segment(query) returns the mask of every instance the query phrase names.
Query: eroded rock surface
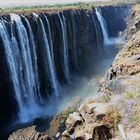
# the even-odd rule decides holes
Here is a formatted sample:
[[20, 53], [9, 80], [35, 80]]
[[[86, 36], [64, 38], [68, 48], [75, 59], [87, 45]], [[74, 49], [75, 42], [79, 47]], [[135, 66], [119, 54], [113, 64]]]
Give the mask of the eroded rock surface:
[[48, 136], [48, 135], [44, 133], [40, 133], [35, 130], [35, 126], [31, 127], [29, 127], [25, 129], [21, 129], [13, 133], [8, 139], [9, 140], [52, 140], [52, 138]]
[[[114, 126], [109, 124], [114, 124], [113, 112], [113, 108], [109, 105], [108, 104], [95, 102], [94, 98], [93, 101], [91, 99], [90, 102], [83, 103], [78, 110], [78, 112], [74, 112], [73, 114], [70, 114], [66, 121], [66, 129], [63, 134], [62, 136], [62, 140], [65, 137], [70, 137], [70, 135], [73, 135], [74, 139], [81, 140], [83, 139], [84, 140], [98, 139], [102, 140], [106, 138], [112, 138], [113, 134], [112, 135], [111, 130], [113, 127]], [[76, 119], [71, 119], [74, 117]], [[73, 125], [74, 123], [76, 125]], [[71, 131], [69, 129], [70, 127]], [[72, 125], [70, 125], [71, 123]], [[65, 134], [66, 132], [66, 136]]]

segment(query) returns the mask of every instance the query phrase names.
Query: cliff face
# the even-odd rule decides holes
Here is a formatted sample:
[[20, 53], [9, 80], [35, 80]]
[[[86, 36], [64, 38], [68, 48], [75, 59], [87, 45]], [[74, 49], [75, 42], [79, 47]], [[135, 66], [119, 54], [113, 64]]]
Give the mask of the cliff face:
[[139, 16], [140, 10], [140, 6], [135, 6], [133, 9], [131, 18], [129, 22], [128, 28], [126, 32], [127, 34], [127, 39], [123, 49], [119, 52], [110, 68], [106, 74], [104, 80], [101, 81], [98, 97], [91, 99], [87, 99], [84, 104], [81, 105], [77, 112], [70, 114], [66, 122], [66, 129], [62, 135], [62, 139], [70, 137], [75, 137], [75, 139], [87, 139], [85, 140], [94, 139], [100, 140], [109, 139], [113, 139], [118, 140], [122, 139], [139, 140], [140, 138], [140, 107], [139, 109], [140, 103], [140, 84], [139, 86], [140, 80], [140, 14]]
[[[64, 117], [68, 116], [64, 112], [55, 117], [51, 124], [51, 131], [53, 131], [53, 135], [49, 131], [45, 134], [39, 135], [41, 136], [35, 135], [43, 139], [44, 138], [50, 139], [47, 134], [51, 136], [55, 137], [55, 139], [67, 140], [71, 139], [90, 140], [94, 139], [95, 140], [101, 140], [110, 139], [119, 140], [123, 139], [138, 140], [140, 139], [140, 107], [139, 109], [140, 103], [140, 84], [139, 86], [140, 78], [140, 39], [139, 41], [140, 35], [140, 15], [139, 17], [140, 10], [140, 6], [133, 7], [132, 15], [129, 21], [128, 29], [126, 31], [127, 36], [126, 37], [126, 42], [122, 50], [118, 54], [115, 59], [110, 68], [107, 72], [103, 80], [101, 80], [100, 85], [99, 92], [95, 98], [88, 98], [80, 107], [76, 112], [69, 114], [67, 119]], [[31, 131], [34, 132], [34, 130]]]
[[[1, 128], [6, 125], [13, 120], [20, 119], [18, 115], [21, 109], [26, 103], [28, 107], [27, 111], [30, 107], [28, 105], [32, 102], [28, 101], [33, 97], [26, 97], [30, 94], [34, 96], [36, 104], [40, 106], [44, 106], [43, 102], [47, 103], [49, 99], [54, 93], [55, 88], [54, 83], [58, 83], [62, 86], [67, 83], [68, 78], [65, 73], [65, 69], [69, 69], [69, 76], [80, 71], [82, 72], [86, 66], [87, 55], [92, 51], [94, 54], [98, 53], [98, 47], [96, 47], [96, 29], [98, 32], [101, 44], [102, 44], [102, 38], [100, 26], [96, 27], [97, 21], [94, 10], [89, 11], [81, 10], [66, 10], [58, 13], [57, 12], [51, 13], [39, 13], [35, 15], [30, 13], [13, 15], [14, 20], [12, 22], [11, 15], [5, 15], [1, 16], [2, 22], [1, 28], [5, 29], [0, 33], [5, 35], [5, 40], [1, 34], [0, 38], [0, 60], [1, 58], [0, 67], [1, 67], [0, 72], [3, 73], [0, 78], [0, 99], [1, 103], [0, 110], [1, 114], [0, 119]], [[48, 45], [54, 55], [52, 60], [54, 61], [53, 67], [56, 71], [55, 75], [55, 81], [54, 76], [50, 69], [52, 66], [49, 60], [48, 50], [45, 50]], [[17, 95], [15, 95], [15, 88], [20, 88], [20, 93], [19, 90], [17, 94], [21, 96], [20, 102], [17, 98]], [[14, 67], [16, 71], [15, 75], [11, 74], [10, 71], [13, 71]], [[46, 37], [43, 34], [42, 26], [44, 26]], [[22, 99], [23, 104], [21, 108], [18, 106]], [[35, 82], [34, 86], [29, 85], [32, 78], [32, 83]], [[45, 46], [45, 38], [49, 42]], [[6, 43], [10, 43], [9, 51]], [[64, 57], [67, 57], [67, 62], [65, 62]], [[31, 66], [32, 71], [29, 72], [29, 68]], [[25, 50], [30, 46], [30, 50]], [[95, 19], [91, 18], [94, 14]], [[10, 60], [10, 51], [12, 56]], [[63, 50], [66, 45], [67, 49]], [[15, 78], [17, 83], [14, 84]], [[61, 26], [65, 23], [65, 27]], [[68, 64], [64, 66], [64, 63]], [[32, 72], [33, 76], [30, 76]], [[20, 32], [22, 34], [20, 37]], [[28, 61], [25, 60], [26, 57]], [[30, 66], [28, 64], [30, 61]], [[17, 86], [18, 82], [20, 84]], [[94, 19], [95, 25], [93, 22]], [[31, 61], [28, 59], [31, 58]], [[11, 48], [14, 50], [10, 50]], [[27, 89], [31, 89], [30, 91]]]
[[[100, 23], [95, 12], [95, 8], [88, 10], [77, 9], [51, 12], [45, 13], [44, 11], [35, 13], [5, 14], [1, 15], [0, 28], [0, 67], [1, 67], [0, 71], [2, 74], [0, 77], [0, 99], [1, 103], [0, 108], [1, 115], [0, 116], [0, 122], [1, 136], [5, 132], [9, 124], [15, 125], [15, 123], [28, 122], [32, 121], [38, 117], [51, 112], [43, 111], [48, 109], [51, 97], [53, 97], [53, 100], [58, 99], [61, 89], [64, 85], [68, 84], [73, 74], [77, 74], [84, 71], [86, 67], [90, 64], [89, 57], [94, 59], [92, 62], [94, 66], [96, 59], [101, 60], [101, 53], [111, 54], [106, 51], [106, 48], [103, 44], [103, 36]], [[122, 12], [130, 10], [130, 5], [127, 6], [123, 5], [121, 6], [114, 6], [98, 7], [98, 9], [104, 16], [108, 26], [117, 29], [108, 31], [111, 38], [117, 35], [119, 31], [123, 31], [126, 25], [124, 18], [129, 14]], [[115, 24], [116, 18], [120, 21]], [[110, 51], [114, 52], [114, 48]]]
[[[54, 62], [56, 69], [58, 81], [63, 85], [67, 80], [64, 74], [62, 61], [63, 57], [62, 45], [63, 39], [63, 31], [62, 27], [61, 18], [65, 17], [66, 24], [66, 28], [68, 40], [67, 39], [68, 51], [68, 58], [71, 74], [78, 70], [75, 64], [74, 52], [75, 42], [78, 51], [77, 54], [78, 61], [78, 65], [82, 71], [86, 65], [89, 58], [90, 54], [94, 55], [94, 60], [96, 57], [100, 59], [99, 47], [105, 54], [105, 49], [103, 45], [103, 36], [94, 8], [92, 11], [78, 10], [67, 10], [59, 13], [53, 13], [49, 14], [45, 13], [41, 13], [37, 16], [34, 14], [28, 15], [28, 14], [23, 17], [21, 16], [22, 21], [28, 32], [30, 31], [27, 27], [26, 19], [30, 22], [35, 38], [35, 43], [37, 47], [37, 53], [39, 69], [39, 73], [41, 82], [41, 90], [46, 89], [47, 87], [47, 91], [51, 91], [52, 88], [50, 80], [44, 80], [43, 74], [41, 75], [42, 72], [45, 73], [44, 68], [45, 65], [40, 65], [43, 63], [45, 64], [49, 63], [44, 63], [45, 51], [42, 47], [42, 33], [40, 32], [41, 28], [41, 22], [42, 20], [47, 34], [49, 30], [47, 26], [47, 22], [44, 20], [46, 15], [50, 23], [50, 28], [52, 33], [52, 37], [54, 58]], [[121, 121], [123, 116], [121, 116], [119, 110], [114, 102], [117, 97], [113, 94], [118, 90], [116, 89], [112, 90], [113, 86], [114, 85], [110, 83], [115, 83], [115, 89], [116, 85], [115, 81], [119, 76], [118, 72], [115, 73], [113, 69], [115, 68], [117, 58], [111, 68], [107, 73], [105, 79], [102, 83], [100, 90], [96, 98], [90, 98], [85, 101], [76, 112], [72, 112], [77, 108], [77, 106], [73, 106], [64, 112], [57, 115], [51, 122], [50, 129], [46, 132], [41, 133], [37, 131], [35, 126], [24, 129], [19, 130], [11, 135], [9, 138], [9, 140], [21, 138], [22, 139], [27, 139], [40, 140], [51, 139], [50, 137], [63, 140], [70, 139], [77, 139], [84, 140], [95, 139], [99, 140], [110, 139], [114, 137], [117, 128], [117, 124]], [[108, 26], [109, 30], [109, 35], [112, 37], [116, 37], [118, 33], [117, 31], [122, 31], [125, 27], [125, 21], [119, 22], [121, 20], [127, 15], [123, 12], [126, 7], [126, 9], [130, 6], [108, 6], [106, 7], [100, 7]], [[125, 73], [124, 68], [122, 76], [125, 76], [131, 73]], [[10, 16], [4, 16], [3, 18], [8, 21]], [[13, 29], [16, 36], [18, 36], [15, 29], [13, 24]], [[8, 121], [11, 114], [8, 114], [7, 119]], [[127, 52], [124, 48], [121, 52]], [[40, 92], [44, 96], [45, 92]], [[68, 116], [69, 112], [73, 113]], [[5, 26], [9, 29], [9, 25]], [[119, 60], [122, 58], [119, 56]], [[46, 92], [49, 94], [52, 92]], [[50, 40], [47, 41], [50, 43]], [[135, 65], [135, 61], [133, 65]], [[127, 55], [123, 56], [126, 57]]]
[[131, 19], [130, 19], [127, 31], [126, 30], [127, 36], [127, 40], [125, 44], [123, 49], [119, 52], [116, 58], [111, 67], [106, 74], [104, 80], [104, 82], [102, 83], [100, 92], [110, 93], [111, 95], [111, 102], [115, 103], [116, 105], [115, 106], [120, 114], [122, 118], [120, 123], [122, 124], [125, 130], [126, 136], [129, 139], [136, 140], [140, 139], [139, 130], [140, 126], [139, 125], [139, 121], [140, 116], [139, 109], [140, 101], [139, 103], [140, 91], [140, 87], [139, 83], [140, 77], [140, 65], [139, 61], [140, 51], [140, 39], [139, 41], [140, 35], [140, 14], [139, 16], [140, 10], [140, 6], [138, 5], [139, 6], [134, 6], [132, 13]]

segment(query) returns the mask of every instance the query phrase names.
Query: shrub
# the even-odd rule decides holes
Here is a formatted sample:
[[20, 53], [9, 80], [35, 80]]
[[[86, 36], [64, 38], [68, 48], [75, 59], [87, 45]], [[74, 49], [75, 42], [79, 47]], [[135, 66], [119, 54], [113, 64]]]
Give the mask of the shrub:
[[140, 4], [140, 0], [136, 0], [137, 3]]

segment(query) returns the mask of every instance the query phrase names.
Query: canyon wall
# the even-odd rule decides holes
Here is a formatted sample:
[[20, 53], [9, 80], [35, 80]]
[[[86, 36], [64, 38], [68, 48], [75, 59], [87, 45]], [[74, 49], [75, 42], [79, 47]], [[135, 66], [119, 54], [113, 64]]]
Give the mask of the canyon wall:
[[[2, 15], [0, 22], [0, 60], [0, 70], [1, 74], [0, 79], [0, 113], [1, 111], [0, 120], [1, 128], [9, 123], [17, 121], [23, 123], [25, 123], [42, 116], [45, 108], [49, 107], [49, 101], [52, 96], [55, 99], [61, 96], [61, 87], [69, 83], [73, 74], [84, 71], [89, 63], [89, 56], [93, 58], [101, 58], [100, 50], [104, 54], [106, 49], [104, 45], [103, 34], [101, 27], [94, 8], [91, 10], [68, 10], [51, 13], [42, 13], [34, 14], [36, 13], [16, 14]], [[118, 6], [98, 7], [98, 9], [101, 13], [106, 21], [110, 37], [116, 37], [120, 31], [124, 30], [126, 26], [126, 22], [125, 20], [130, 10], [130, 6]]]

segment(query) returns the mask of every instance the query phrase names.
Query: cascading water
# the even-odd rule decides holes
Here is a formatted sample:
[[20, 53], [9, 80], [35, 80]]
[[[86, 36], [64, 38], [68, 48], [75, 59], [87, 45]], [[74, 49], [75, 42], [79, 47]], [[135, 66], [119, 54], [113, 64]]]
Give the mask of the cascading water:
[[59, 95], [61, 91], [60, 90], [60, 83], [59, 85], [58, 80], [56, 74], [56, 70], [54, 61], [54, 57], [53, 44], [51, 30], [49, 21], [46, 15], [44, 15], [45, 17], [45, 19], [47, 23], [48, 31], [48, 35], [50, 42], [49, 47], [51, 55], [51, 60], [52, 64], [51, 62], [52, 66], [52, 78], [54, 82], [53, 81], [54, 85], [53, 83], [54, 87], [53, 85], [54, 89], [54, 92], [56, 96], [60, 96]]
[[[13, 37], [12, 39], [12, 43], [9, 37], [8, 33], [4, 25], [3, 21], [1, 21], [0, 24], [0, 35], [1, 35], [4, 46], [5, 53], [7, 61], [9, 67], [9, 71], [11, 76], [11, 80], [13, 85], [15, 95], [18, 101], [19, 109], [19, 115], [22, 116], [24, 115], [25, 111], [23, 104], [24, 106], [24, 104], [22, 100], [22, 96], [23, 96], [21, 92], [21, 88], [20, 90], [21, 86], [19, 85], [22, 83], [19, 83], [19, 76], [17, 71], [18, 67], [16, 67], [17, 63], [16, 61], [15, 63], [15, 58], [17, 57], [13, 54], [16, 54], [12, 51], [18, 52], [17, 48], [16, 50], [15, 48], [17, 44], [18, 43], [13, 43], [14, 39]], [[11, 43], [14, 47], [12, 50], [11, 45]]]
[[[9, 97], [9, 99], [5, 105], [5, 99], [2, 103], [13, 113], [6, 114], [4, 109], [0, 107], [1, 114], [4, 115], [0, 119], [5, 121], [2, 127], [6, 125], [10, 122], [19, 123], [23, 123], [32, 121], [37, 118], [52, 115], [55, 113], [60, 98], [57, 96], [61, 96], [61, 93], [70, 92], [66, 90], [62, 91], [67, 83], [71, 83], [65, 87], [69, 86], [73, 84], [71, 81], [74, 79], [78, 79], [79, 73], [82, 74], [88, 65], [84, 63], [88, 61], [91, 66], [91, 61], [95, 64], [96, 60], [100, 60], [99, 51], [102, 51], [102, 48], [107, 49], [102, 45], [104, 39], [104, 45], [111, 45], [117, 42], [114, 42], [115, 38], [109, 37], [107, 29], [105, 20], [100, 12], [99, 8], [96, 9], [89, 12], [82, 10], [75, 10], [59, 12], [60, 13], [48, 14], [44, 13], [38, 14], [34, 14], [36, 13], [21, 15], [13, 14], [2, 16], [0, 22], [0, 69], [1, 74], [0, 77], [0, 93], [5, 93], [0, 95], [0, 99]], [[121, 18], [124, 26], [126, 22]], [[121, 29], [117, 31], [124, 30], [122, 27]], [[93, 60], [90, 56], [94, 56]], [[79, 88], [82, 90], [83, 86]], [[89, 62], [89, 56], [91, 59]], [[9, 104], [9, 100], [13, 100], [10, 102]], [[7, 119], [4, 119], [6, 115]], [[96, 49], [97, 47], [101, 49]], [[103, 35], [103, 40], [102, 37], [102, 33]], [[78, 81], [79, 83], [82, 81]], [[9, 121], [7, 124], [7, 120]]]
[[100, 41], [100, 38], [97, 26], [95, 22], [94, 16], [92, 14], [92, 20], [95, 27], [96, 36], [97, 44], [98, 47], [100, 51], [101, 48]]
[[[48, 36], [50, 41], [50, 45], [48, 46], [50, 46], [51, 54], [53, 64], [54, 66], [54, 59], [53, 46], [52, 36], [51, 31], [50, 24], [48, 19], [46, 15], [44, 15], [45, 19], [47, 23], [48, 31]], [[54, 67], [55, 69], [55, 66]]]
[[[57, 96], [59, 96], [59, 92], [57, 83], [55, 71], [54, 64], [53, 59], [52, 61], [53, 55], [51, 58], [51, 53], [49, 45], [47, 36], [45, 30], [43, 23], [41, 19], [39, 19], [40, 23], [40, 27], [41, 25], [40, 29], [42, 33], [42, 35], [43, 39], [42, 37], [43, 45], [42, 47], [45, 47], [46, 55], [46, 59], [45, 57], [46, 61], [46, 65], [45, 63], [46, 67], [46, 72], [49, 68], [48, 74], [49, 72], [49, 78], [51, 82], [54, 94]], [[52, 45], [51, 47], [53, 47]]]
[[62, 18], [59, 12], [58, 15], [61, 25], [62, 34], [63, 46], [63, 51], [62, 49], [63, 53], [63, 69], [65, 76], [65, 77], [67, 81], [68, 82], [70, 78], [69, 75], [69, 62], [68, 58], [69, 60], [68, 51], [67, 37], [66, 24], [66, 20], [62, 12]]
[[110, 37], [109, 36], [107, 25], [105, 20], [101, 13], [101, 9], [99, 8], [95, 8], [96, 15], [101, 27], [104, 41], [104, 45], [107, 46], [113, 45], [116, 44], [122, 44], [123, 40], [122, 37], [116, 37], [118, 38]]
[[[16, 54], [18, 58], [13, 60], [14, 61], [13, 64], [16, 69], [16, 72], [12, 72], [12, 74], [16, 74], [18, 82], [19, 82], [17, 86], [16, 84], [16, 88], [19, 90], [16, 94], [16, 98], [19, 105], [19, 120], [22, 122], [27, 122], [33, 117], [34, 119], [34, 116], [37, 112], [38, 114], [38, 107], [36, 103], [36, 98], [35, 100], [37, 89], [36, 90], [35, 74], [33, 68], [33, 64], [32, 62], [30, 48], [29, 41], [26, 29], [23, 24], [20, 16], [14, 14], [10, 14], [12, 22], [16, 24], [16, 29], [18, 37], [18, 39], [17, 37], [19, 43], [15, 43], [18, 45], [13, 47], [18, 50], [18, 53]], [[19, 59], [20, 61], [17, 60]], [[12, 47], [11, 45], [10, 47]], [[12, 53], [11, 55], [13, 55]], [[18, 89], [19, 88], [21, 89]]]
[[[36, 88], [36, 92], [39, 93], [40, 93], [40, 84], [38, 72], [37, 59], [36, 48], [35, 44], [34, 37], [31, 27], [31, 26], [28, 20], [24, 17], [23, 17], [26, 22], [29, 32], [29, 41], [31, 49], [32, 55], [31, 53], [32, 57], [32, 61], [35, 75]], [[39, 94], [38, 96], [41, 101], [41, 97]]]

